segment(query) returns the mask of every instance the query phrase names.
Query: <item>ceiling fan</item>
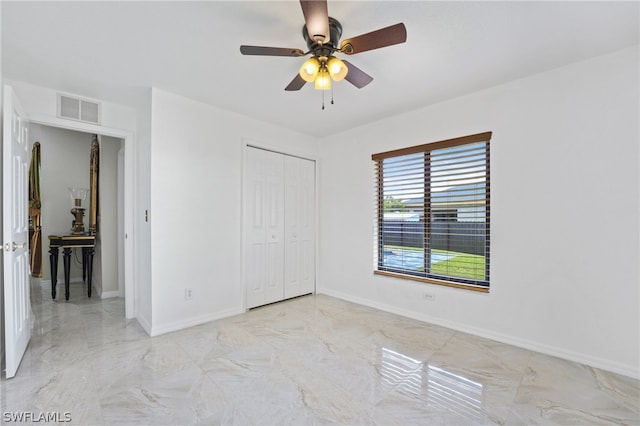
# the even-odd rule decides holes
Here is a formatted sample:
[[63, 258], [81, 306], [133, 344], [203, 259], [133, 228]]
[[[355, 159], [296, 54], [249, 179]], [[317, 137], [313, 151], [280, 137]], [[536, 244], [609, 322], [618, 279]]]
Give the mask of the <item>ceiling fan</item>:
[[331, 81], [338, 81], [345, 79], [358, 88], [362, 88], [372, 81], [372, 77], [348, 61], [339, 59], [333, 54], [338, 53], [350, 55], [406, 42], [406, 29], [403, 23], [399, 23], [341, 41], [342, 26], [338, 20], [328, 16], [327, 0], [300, 0], [305, 23], [302, 29], [302, 34], [309, 50], [305, 53], [302, 49], [244, 45], [240, 45], [240, 52], [245, 55], [279, 56], [300, 57], [312, 54], [310, 58], [302, 65], [299, 72], [284, 90], [289, 91], [298, 91], [308, 82], [314, 82], [315, 88], [321, 90], [328, 90], [331, 86]]

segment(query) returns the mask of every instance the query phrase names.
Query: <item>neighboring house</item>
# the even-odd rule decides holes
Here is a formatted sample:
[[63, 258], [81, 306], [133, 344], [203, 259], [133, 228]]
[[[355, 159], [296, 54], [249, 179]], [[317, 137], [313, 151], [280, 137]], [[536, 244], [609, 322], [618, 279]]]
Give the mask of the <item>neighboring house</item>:
[[[478, 221], [474, 212], [484, 209], [485, 203], [485, 199], [478, 199], [477, 194], [479, 191], [483, 195], [486, 185], [482, 182], [474, 184], [468, 184], [446, 187], [439, 191], [433, 193], [430, 206], [433, 212], [434, 219], [444, 221]], [[424, 198], [410, 198], [402, 201], [404, 206], [403, 213], [418, 213], [422, 212], [424, 204]], [[385, 219], [393, 217], [385, 214]], [[410, 217], [415, 217], [415, 215], [410, 215]]]

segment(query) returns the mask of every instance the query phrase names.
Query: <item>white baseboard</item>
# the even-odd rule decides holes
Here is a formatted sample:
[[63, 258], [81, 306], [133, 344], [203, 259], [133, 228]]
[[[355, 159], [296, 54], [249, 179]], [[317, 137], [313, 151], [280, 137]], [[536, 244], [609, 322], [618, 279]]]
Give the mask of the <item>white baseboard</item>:
[[120, 297], [119, 291], [109, 291], [107, 292], [102, 292], [102, 294], [100, 296], [101, 299], [113, 298], [117, 298]]
[[428, 323], [475, 335], [552, 356], [583, 364], [636, 379], [640, 379], [640, 370], [638, 366], [624, 364], [613, 361], [576, 352], [530, 340], [485, 329], [474, 327], [468, 325], [441, 319], [402, 309], [389, 305], [331, 290], [324, 289], [317, 292], [358, 304], [370, 307]]
[[150, 335], [152, 336], [156, 336], [167, 333], [184, 329], [209, 322], [221, 319], [240, 314], [245, 312], [241, 307], [227, 310], [179, 321], [158, 326], [152, 327]]
[[151, 336], [151, 325], [149, 321], [144, 317], [138, 314], [135, 318], [143, 328], [147, 334]]

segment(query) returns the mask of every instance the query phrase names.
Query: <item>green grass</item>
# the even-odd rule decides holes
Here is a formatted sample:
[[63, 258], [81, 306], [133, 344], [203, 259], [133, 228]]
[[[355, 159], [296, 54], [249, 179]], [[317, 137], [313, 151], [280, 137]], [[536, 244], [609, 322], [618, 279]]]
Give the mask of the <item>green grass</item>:
[[[479, 280], [485, 280], [485, 256], [442, 250], [433, 249], [434, 253], [453, 255], [453, 257], [449, 259], [437, 262], [432, 265], [431, 272], [432, 274]], [[385, 250], [391, 250], [422, 251], [422, 248], [387, 245], [384, 245]]]
[[423, 251], [423, 249], [419, 247], [409, 247], [405, 246], [389, 245], [384, 245], [384, 249], [387, 250], [396, 250], [415, 251], [419, 251], [417, 252]]
[[462, 253], [441, 251], [441, 252], [456, 255], [449, 259], [438, 262], [433, 265], [432, 264], [431, 273], [441, 275], [451, 276], [463, 278], [468, 278], [478, 280], [485, 280], [485, 258], [484, 256]]

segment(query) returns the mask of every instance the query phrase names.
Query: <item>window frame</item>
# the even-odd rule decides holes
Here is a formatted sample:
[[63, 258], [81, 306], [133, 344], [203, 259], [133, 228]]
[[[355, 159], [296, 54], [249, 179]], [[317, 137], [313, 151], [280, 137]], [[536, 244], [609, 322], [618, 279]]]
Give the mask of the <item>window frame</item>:
[[[424, 144], [373, 154], [371, 158], [376, 163], [376, 220], [374, 236], [375, 240], [374, 256], [375, 260], [374, 269], [374, 274], [388, 276], [446, 286], [459, 288], [488, 293], [490, 286], [490, 197], [490, 142], [493, 132], [485, 132], [476, 134]], [[474, 143], [485, 142], [485, 278], [480, 285], [479, 280], [453, 277], [449, 279], [438, 278], [427, 276], [431, 274], [425, 270], [424, 275], [398, 272], [381, 269], [381, 264], [383, 244], [384, 204], [384, 180], [382, 162], [386, 159], [414, 154], [425, 154], [425, 159], [430, 159], [431, 152], [442, 149], [474, 144]], [[432, 194], [429, 169], [431, 165], [430, 161], [424, 164], [425, 169], [423, 186], [425, 193]], [[424, 220], [425, 236], [429, 235], [429, 230], [434, 212], [429, 210], [428, 215]], [[425, 258], [431, 249], [423, 246]], [[425, 214], [429, 209], [425, 208]]]

